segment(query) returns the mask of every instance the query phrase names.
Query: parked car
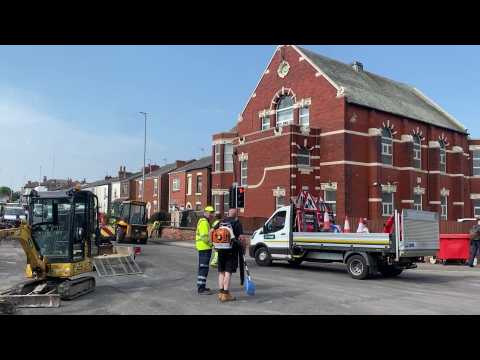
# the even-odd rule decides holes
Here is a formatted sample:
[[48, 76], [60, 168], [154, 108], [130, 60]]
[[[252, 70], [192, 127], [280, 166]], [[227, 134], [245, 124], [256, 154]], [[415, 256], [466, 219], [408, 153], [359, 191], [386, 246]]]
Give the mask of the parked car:
[[26, 221], [27, 219], [27, 215], [25, 209], [22, 207], [5, 206], [4, 209], [3, 214], [1, 218], [3, 223], [9, 225], [18, 226], [22, 220]]

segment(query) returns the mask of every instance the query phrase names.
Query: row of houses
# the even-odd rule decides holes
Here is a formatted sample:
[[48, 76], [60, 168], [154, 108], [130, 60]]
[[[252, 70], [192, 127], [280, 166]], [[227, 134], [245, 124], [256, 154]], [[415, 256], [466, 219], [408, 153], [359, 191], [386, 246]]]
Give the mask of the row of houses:
[[121, 166], [116, 177], [107, 176], [101, 180], [84, 184], [82, 188], [92, 192], [97, 196], [99, 203], [99, 211], [104, 214], [111, 214], [113, 203], [129, 200], [145, 201], [146, 205], [147, 217], [151, 217], [155, 212], [167, 212], [175, 209], [182, 210], [188, 209], [201, 210], [211, 203], [211, 178], [212, 160], [211, 155], [200, 159], [186, 160], [178, 160], [163, 166], [155, 165], [149, 165], [145, 167], [145, 183], [143, 187], [143, 171], [133, 173], [127, 172], [125, 166]]

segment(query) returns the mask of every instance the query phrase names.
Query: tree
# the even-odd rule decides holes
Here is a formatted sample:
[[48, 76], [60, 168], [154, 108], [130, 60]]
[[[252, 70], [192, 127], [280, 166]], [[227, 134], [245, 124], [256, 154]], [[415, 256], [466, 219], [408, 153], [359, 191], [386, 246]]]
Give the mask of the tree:
[[12, 191], [9, 187], [3, 186], [1, 186], [0, 189], [0, 196], [7, 196], [11, 197], [12, 193]]

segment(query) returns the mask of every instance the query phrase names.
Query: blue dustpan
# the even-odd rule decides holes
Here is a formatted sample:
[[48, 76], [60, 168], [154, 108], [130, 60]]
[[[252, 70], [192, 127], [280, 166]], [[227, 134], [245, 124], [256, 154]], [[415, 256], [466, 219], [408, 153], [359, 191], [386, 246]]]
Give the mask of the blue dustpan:
[[245, 257], [245, 254], [243, 254], [244, 264], [245, 269], [247, 273], [247, 279], [245, 280], [244, 287], [245, 293], [250, 296], [256, 295], [255, 294], [256, 287], [255, 284], [252, 280], [250, 274]]
[[245, 282], [244, 288], [247, 295], [252, 296], [256, 295], [255, 294], [256, 286], [254, 282], [252, 281], [250, 277], [248, 277]]

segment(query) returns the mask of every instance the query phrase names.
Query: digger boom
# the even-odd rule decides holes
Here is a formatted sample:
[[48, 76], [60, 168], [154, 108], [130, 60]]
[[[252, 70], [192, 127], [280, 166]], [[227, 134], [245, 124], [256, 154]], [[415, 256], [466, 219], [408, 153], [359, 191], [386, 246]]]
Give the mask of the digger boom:
[[22, 223], [19, 227], [10, 229], [6, 229], [0, 230], [0, 240], [9, 239], [7, 238], [17, 239], [22, 247], [24, 251], [27, 258], [27, 262], [30, 266], [35, 277], [40, 278], [44, 277], [46, 273], [46, 262], [37, 249], [33, 241], [31, 234], [31, 230], [30, 226]]

